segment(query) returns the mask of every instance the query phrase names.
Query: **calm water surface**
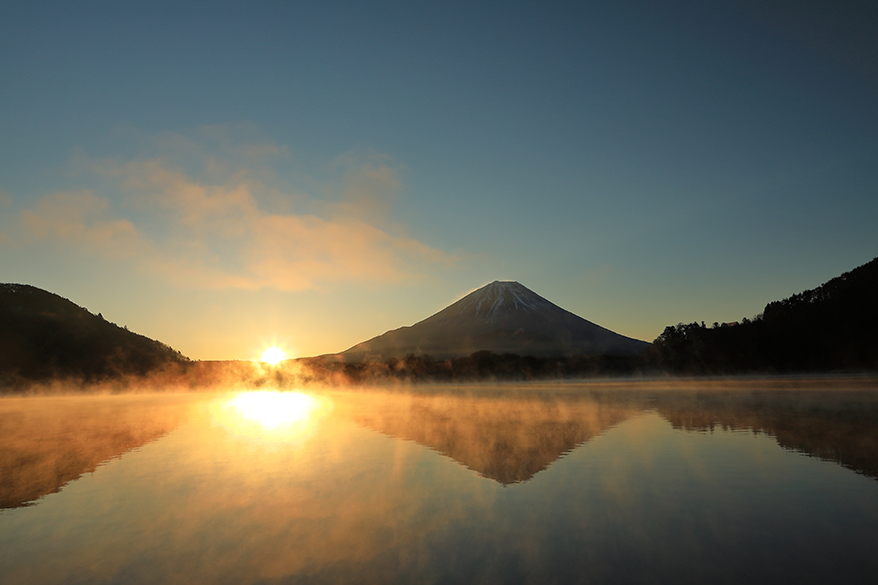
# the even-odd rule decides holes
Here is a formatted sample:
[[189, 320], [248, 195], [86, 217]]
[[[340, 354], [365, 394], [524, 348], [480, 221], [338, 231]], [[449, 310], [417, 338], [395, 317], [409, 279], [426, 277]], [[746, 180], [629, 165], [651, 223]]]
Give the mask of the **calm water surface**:
[[751, 382], [708, 389], [663, 387], [607, 388], [575, 384], [309, 394], [269, 393], [0, 399], [0, 582], [8, 584], [77, 583], [521, 583], [867, 582], [878, 569], [878, 396], [873, 383], [846, 388], [767, 388]]

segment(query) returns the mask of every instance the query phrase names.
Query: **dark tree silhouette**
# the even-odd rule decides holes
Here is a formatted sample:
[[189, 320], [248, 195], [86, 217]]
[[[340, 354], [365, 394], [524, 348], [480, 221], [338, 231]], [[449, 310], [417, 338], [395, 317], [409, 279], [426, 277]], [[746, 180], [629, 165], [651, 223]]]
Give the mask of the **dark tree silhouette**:
[[113, 324], [62, 297], [29, 285], [13, 284], [0, 284], [0, 381], [3, 387], [10, 388], [27, 381], [43, 381], [58, 378], [75, 378], [88, 383], [118, 376], [143, 376], [171, 365], [185, 363], [189, 360], [169, 346]]
[[769, 372], [803, 372], [849, 370], [877, 370], [878, 364], [878, 257], [870, 262], [831, 280], [819, 287], [796, 294], [786, 299], [769, 303], [762, 313], [751, 319], [745, 318], [738, 324], [715, 324], [710, 328], [694, 323], [666, 327], [648, 351], [645, 359], [650, 367], [690, 373], [728, 373], [758, 371]]

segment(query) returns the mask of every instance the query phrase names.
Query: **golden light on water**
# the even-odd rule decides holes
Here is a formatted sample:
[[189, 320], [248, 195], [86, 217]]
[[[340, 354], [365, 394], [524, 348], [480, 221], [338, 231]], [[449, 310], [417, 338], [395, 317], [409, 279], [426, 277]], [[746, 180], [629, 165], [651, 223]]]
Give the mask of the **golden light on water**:
[[289, 393], [263, 391], [259, 392], [248, 392], [239, 394], [229, 402], [234, 409], [245, 418], [258, 423], [264, 427], [271, 429], [295, 423], [307, 418], [317, 405], [316, 400], [310, 396], [297, 392]]
[[272, 365], [276, 365], [287, 358], [286, 352], [282, 349], [276, 346], [272, 346], [264, 350], [261, 356], [261, 361]]
[[332, 409], [332, 403], [328, 398], [306, 394], [299, 392], [250, 391], [239, 393], [212, 406], [211, 411], [215, 420], [235, 433], [259, 438], [285, 441], [300, 438], [308, 433], [320, 419]]

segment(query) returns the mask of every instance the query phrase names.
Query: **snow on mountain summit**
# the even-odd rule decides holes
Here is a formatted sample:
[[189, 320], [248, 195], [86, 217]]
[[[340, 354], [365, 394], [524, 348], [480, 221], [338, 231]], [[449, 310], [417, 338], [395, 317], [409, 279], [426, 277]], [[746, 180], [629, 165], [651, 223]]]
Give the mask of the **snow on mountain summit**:
[[383, 359], [389, 356], [430, 355], [436, 358], [463, 356], [482, 350], [523, 355], [557, 356], [570, 355], [637, 355], [648, 345], [644, 342], [625, 337], [586, 320], [556, 305], [515, 281], [493, 281], [467, 295], [435, 314], [411, 326], [399, 328], [359, 344], [343, 352], [348, 359]]
[[432, 317], [436, 322], [460, 319], [478, 319], [490, 322], [512, 312], [535, 312], [543, 310], [561, 309], [516, 281], [494, 281], [489, 284], [471, 293]]

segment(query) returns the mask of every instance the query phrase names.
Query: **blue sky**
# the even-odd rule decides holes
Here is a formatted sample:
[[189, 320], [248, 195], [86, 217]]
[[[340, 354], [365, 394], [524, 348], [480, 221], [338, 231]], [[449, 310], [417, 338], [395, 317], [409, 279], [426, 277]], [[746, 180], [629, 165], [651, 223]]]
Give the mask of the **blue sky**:
[[412, 324], [491, 280], [517, 280], [558, 305], [620, 333], [650, 341], [669, 323], [731, 321], [760, 312], [765, 304], [821, 283], [878, 256], [878, 50], [876, 9], [866, 2], [807, 2], [247, 2], [161, 2], [5, 3], [0, 16], [0, 280], [43, 287], [198, 359], [251, 358], [273, 342], [300, 356], [336, 352], [392, 328]]

